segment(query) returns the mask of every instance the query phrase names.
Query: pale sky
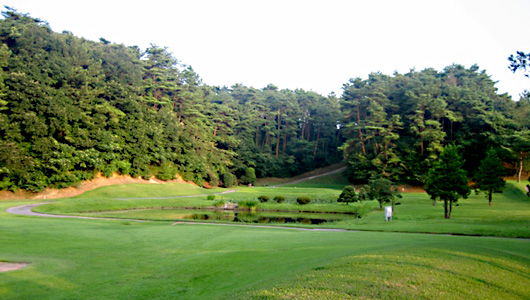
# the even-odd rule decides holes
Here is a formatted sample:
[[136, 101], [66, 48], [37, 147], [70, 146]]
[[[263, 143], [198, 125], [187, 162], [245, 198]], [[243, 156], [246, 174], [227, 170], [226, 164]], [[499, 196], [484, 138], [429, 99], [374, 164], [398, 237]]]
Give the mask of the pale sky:
[[113, 42], [146, 49], [151, 43], [167, 47], [180, 62], [192, 66], [207, 85], [229, 86], [239, 83], [261, 89], [271, 82], [280, 88], [312, 90], [326, 96], [333, 91], [340, 96], [342, 84], [355, 77], [367, 78], [368, 73], [379, 71], [390, 75], [396, 71], [404, 74], [414, 67], [418, 71], [430, 67], [440, 70], [454, 63], [470, 68], [475, 63], [495, 80], [500, 93], [508, 93], [517, 101], [521, 92], [530, 88], [530, 80], [521, 73], [513, 73], [509, 70], [507, 57], [517, 51], [530, 52], [530, 40], [528, 36], [528, 16], [530, 12], [530, 0], [463, 0], [459, 1], [399, 0], [362, 1], [328, 0], [319, 1], [277, 0], [258, 1], [246, 0], [130, 1], [96, 0], [87, 1], [61, 0], [0, 0], [0, 4], [13, 7], [19, 11], [48, 22], [55, 32], [70, 31], [76, 36], [96, 41], [101, 37]]

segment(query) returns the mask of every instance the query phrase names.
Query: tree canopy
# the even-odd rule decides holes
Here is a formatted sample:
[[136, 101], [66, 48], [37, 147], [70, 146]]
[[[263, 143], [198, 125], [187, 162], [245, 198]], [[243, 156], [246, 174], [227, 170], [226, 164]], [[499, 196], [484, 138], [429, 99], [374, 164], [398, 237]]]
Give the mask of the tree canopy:
[[502, 192], [505, 184], [503, 177], [506, 173], [505, 169], [497, 155], [496, 151], [494, 149], [490, 149], [487, 153], [486, 158], [482, 162], [475, 176], [475, 181], [478, 188], [486, 192], [488, 196], [489, 207], [492, 205], [492, 196], [494, 192]]
[[453, 203], [457, 202], [459, 198], [467, 198], [470, 193], [470, 188], [468, 184], [467, 174], [463, 167], [464, 167], [464, 161], [458, 152], [458, 148], [453, 144], [445, 147], [438, 160], [435, 161], [428, 173], [425, 188], [426, 192], [434, 199], [440, 199], [444, 201], [444, 215], [447, 220], [451, 217]]
[[[530, 148], [530, 102], [526, 96], [517, 102], [504, 94], [498, 94], [493, 80], [477, 66], [450, 65], [441, 71], [432, 69], [387, 75], [379, 73], [369, 74], [367, 79], [353, 78], [343, 85], [343, 96], [323, 96], [312, 91], [281, 89], [271, 84], [260, 89], [239, 84], [230, 87], [208, 86], [191, 67], [183, 64], [166, 48], [152, 45], [146, 49], [113, 43], [107, 40], [91, 41], [77, 37], [71, 32], [55, 33], [41, 20], [7, 9], [0, 21], [0, 190], [24, 189], [37, 192], [49, 187], [69, 187], [100, 173], [108, 177], [115, 173], [169, 180], [178, 176], [201, 185], [222, 186], [253, 182], [262, 176], [288, 177], [344, 160], [347, 164], [347, 174], [352, 183], [366, 183], [373, 178], [380, 177], [398, 183], [421, 185], [427, 181], [427, 172], [439, 158], [445, 144], [458, 144], [465, 159], [464, 169], [474, 176], [484, 156], [482, 149], [493, 147], [504, 149], [501, 157], [512, 173], [521, 176], [528, 167]], [[525, 62], [514, 57], [514, 63]]]

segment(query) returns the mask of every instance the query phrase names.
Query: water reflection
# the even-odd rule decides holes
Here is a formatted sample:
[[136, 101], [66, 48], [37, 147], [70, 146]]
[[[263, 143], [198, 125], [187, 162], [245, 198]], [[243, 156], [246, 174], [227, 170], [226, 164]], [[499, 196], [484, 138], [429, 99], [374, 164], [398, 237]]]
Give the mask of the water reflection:
[[196, 211], [192, 213], [174, 215], [177, 219], [186, 220], [184, 219], [201, 220], [238, 222], [249, 223], [268, 223], [291, 224], [295, 223], [299, 224], [316, 225], [348, 219], [356, 218], [358, 216], [351, 214], [340, 214], [318, 213], [305, 213], [283, 212], [267, 212], [257, 211], [253, 212], [249, 211]]

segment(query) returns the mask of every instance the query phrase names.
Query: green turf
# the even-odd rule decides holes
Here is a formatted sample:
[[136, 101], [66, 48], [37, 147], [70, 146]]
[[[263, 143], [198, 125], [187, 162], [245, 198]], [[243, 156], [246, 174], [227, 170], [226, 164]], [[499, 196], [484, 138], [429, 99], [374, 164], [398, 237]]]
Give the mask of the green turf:
[[[327, 232], [211, 225], [171, 225], [165, 222], [141, 223], [125, 221], [83, 220], [19, 216], [0, 213], [0, 261], [32, 262], [28, 268], [0, 274], [0, 299], [247, 299], [282, 299], [283, 294], [294, 290], [298, 296], [291, 299], [316, 299], [312, 295], [321, 294], [321, 299], [336, 299], [361, 296], [372, 297], [382, 294], [381, 288], [387, 289], [389, 297], [415, 298], [419, 294], [434, 300], [441, 294], [448, 299], [461, 298], [479, 299], [480, 295], [503, 296], [507, 299], [523, 299], [530, 295], [530, 260], [528, 240], [369, 232]], [[384, 259], [392, 260], [392, 268], [384, 268], [380, 266]], [[0, 203], [0, 212], [15, 203]], [[307, 278], [313, 278], [311, 285], [303, 285]]]
[[[425, 193], [406, 194], [397, 207], [394, 222], [385, 222], [381, 211], [375, 210], [360, 219], [339, 222], [313, 228], [346, 228], [364, 231], [327, 232], [277, 228], [254, 228], [245, 226], [186, 224], [170, 225], [174, 222], [138, 222], [123, 220], [90, 220], [20, 216], [4, 213], [7, 207], [35, 202], [5, 201], [0, 203], [0, 261], [31, 262], [30, 266], [20, 270], [0, 273], [0, 299], [530, 299], [530, 241], [526, 239], [487, 237], [488, 235], [530, 237], [530, 199], [523, 194], [524, 184], [510, 182], [504, 194], [496, 194], [491, 208], [483, 195], [473, 195], [455, 207], [451, 220], [443, 220], [443, 209], [439, 202], [435, 208]], [[116, 200], [121, 195], [156, 197], [208, 194], [215, 191], [176, 184], [166, 189], [159, 185], [159, 190], [132, 191], [126, 186], [104, 188], [74, 198], [61, 200], [43, 210], [75, 212], [80, 209], [89, 210], [190, 205], [210, 205], [214, 202], [203, 196], [189, 198]], [[334, 204], [331, 200], [340, 193], [340, 188], [299, 187], [239, 188], [237, 193], [216, 196], [216, 200], [247, 200], [265, 194], [271, 197], [282, 195], [289, 199], [282, 208], [299, 207], [293, 200], [299, 194], [310, 195], [317, 203], [303, 207], [353, 209], [354, 205]], [[142, 212], [149, 212], [152, 219], [161, 219], [162, 209], [112, 212], [139, 219]], [[486, 235], [481, 237], [384, 232], [376, 231], [410, 231]], [[278, 204], [264, 203], [261, 207], [275, 208]], [[377, 205], [367, 202], [366, 207]]]
[[[97, 190], [74, 198], [59, 200], [54, 203], [35, 208], [41, 212], [59, 214], [75, 214], [79, 212], [92, 212], [125, 210], [121, 213], [113, 213], [112, 217], [163, 220], [167, 220], [171, 218], [167, 211], [154, 212], [150, 210], [132, 212], [126, 211], [138, 208], [178, 208], [191, 207], [200, 208], [211, 207], [217, 201], [233, 201], [256, 200], [258, 196], [265, 195], [272, 199], [278, 195], [286, 196], [286, 203], [279, 204], [272, 201], [258, 204], [258, 209], [290, 211], [323, 212], [340, 212], [361, 213], [363, 218], [337, 222], [319, 226], [329, 228], [341, 228], [361, 230], [463, 234], [468, 235], [486, 235], [506, 237], [519, 237], [530, 238], [530, 199], [523, 194], [524, 185], [513, 182], [508, 182], [504, 193], [494, 195], [493, 206], [488, 206], [487, 200], [483, 194], [476, 195], [472, 194], [468, 199], [460, 199], [458, 206], [454, 206], [451, 219], [447, 220], [443, 218], [443, 205], [439, 202], [434, 206], [426, 193], [405, 193], [397, 205], [392, 222], [385, 222], [383, 211], [372, 209], [378, 206], [373, 202], [346, 205], [335, 203], [341, 188], [289, 187], [239, 187], [236, 192], [215, 196], [215, 201], [207, 200], [205, 196], [199, 196], [188, 198], [117, 200], [125, 187], [105, 188], [103, 192]], [[164, 197], [169, 195], [177, 197], [192, 190], [194, 194], [202, 194], [226, 191], [226, 189], [209, 190], [201, 189], [185, 184], [174, 184], [167, 190], [160, 190], [155, 197]], [[295, 200], [300, 195], [309, 195], [313, 199], [310, 205], [298, 205]]]

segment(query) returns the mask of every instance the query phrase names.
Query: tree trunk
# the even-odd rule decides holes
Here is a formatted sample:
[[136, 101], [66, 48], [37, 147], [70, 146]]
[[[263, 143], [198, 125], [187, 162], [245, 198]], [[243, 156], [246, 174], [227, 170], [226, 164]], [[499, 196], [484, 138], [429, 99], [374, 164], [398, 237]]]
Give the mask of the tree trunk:
[[360, 111], [358, 105], [357, 107], [357, 121], [359, 133], [360, 140], [362, 148], [363, 155], [366, 156], [366, 151], [364, 143], [364, 140], [361, 127], [360, 124]]
[[488, 198], [489, 202], [489, 206], [492, 206], [492, 198], [493, 188], [490, 188], [489, 191]]
[[259, 138], [260, 134], [259, 125], [257, 125], [256, 128], [256, 148], [259, 148]]
[[278, 111], [278, 122], [277, 126], [278, 134], [276, 146], [275, 156], [278, 157], [279, 155], [279, 148], [281, 137], [281, 111], [279, 106]]
[[318, 142], [319, 144], [320, 132], [320, 128], [317, 135], [317, 136], [315, 145], [313, 155], [316, 156], [317, 152]]
[[282, 149], [282, 156], [285, 156], [286, 149], [286, 145], [288, 140], [288, 137], [287, 132], [284, 137], [284, 139]]
[[519, 154], [519, 160], [520, 158], [519, 164], [518, 177], [517, 182], [519, 183], [521, 182], [521, 178], [523, 169], [523, 165], [524, 157], [522, 151]]
[[450, 217], [448, 207], [448, 200], [446, 199], [444, 199], [444, 209], [445, 219], [449, 219]]

